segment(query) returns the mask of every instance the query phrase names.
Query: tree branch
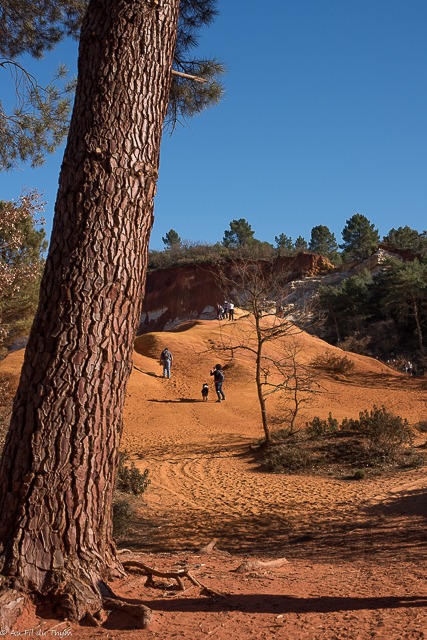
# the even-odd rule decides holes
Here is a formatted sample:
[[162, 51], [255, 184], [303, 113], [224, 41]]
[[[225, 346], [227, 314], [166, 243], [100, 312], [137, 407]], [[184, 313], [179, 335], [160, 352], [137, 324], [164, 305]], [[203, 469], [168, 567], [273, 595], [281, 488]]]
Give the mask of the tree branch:
[[179, 71], [173, 69], [172, 71], [172, 75], [191, 80], [197, 82], [202, 83], [206, 83], [207, 81], [206, 79]]

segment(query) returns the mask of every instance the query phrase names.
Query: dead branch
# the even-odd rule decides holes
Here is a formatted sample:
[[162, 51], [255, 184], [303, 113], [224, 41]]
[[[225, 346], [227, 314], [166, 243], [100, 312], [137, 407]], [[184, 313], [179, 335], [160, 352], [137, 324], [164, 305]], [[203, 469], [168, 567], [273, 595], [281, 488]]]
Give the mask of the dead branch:
[[182, 569], [177, 571], [160, 571], [148, 566], [141, 562], [131, 560], [123, 562], [124, 568], [129, 569], [133, 568], [138, 569], [144, 574], [147, 575], [147, 586], [154, 586], [153, 576], [172, 579], [176, 581], [179, 590], [184, 592], [184, 587], [183, 578], [187, 578], [194, 585], [199, 587], [206, 596], [218, 598], [225, 595], [212, 589], [203, 584], [186, 569]]
[[197, 82], [201, 83], [205, 83], [208, 81], [204, 78], [203, 78], [175, 70], [172, 70], [172, 75], [191, 80]]
[[203, 546], [199, 549], [199, 553], [208, 554], [212, 553], [218, 541], [218, 538], [213, 538], [211, 542], [204, 546]]
[[247, 561], [243, 563], [238, 567], [231, 571], [238, 573], [245, 573], [259, 569], [270, 568], [277, 568], [290, 563], [284, 558], [281, 558], [265, 562], [261, 561]]

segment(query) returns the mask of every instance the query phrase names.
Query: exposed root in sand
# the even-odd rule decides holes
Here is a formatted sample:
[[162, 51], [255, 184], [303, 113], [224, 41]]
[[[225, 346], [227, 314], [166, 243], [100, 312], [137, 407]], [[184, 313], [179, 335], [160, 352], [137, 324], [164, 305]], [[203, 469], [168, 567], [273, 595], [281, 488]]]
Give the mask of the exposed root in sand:
[[154, 587], [155, 583], [152, 576], [163, 578], [166, 578], [175, 580], [179, 591], [184, 591], [185, 589], [183, 578], [186, 578], [194, 585], [199, 587], [203, 595], [214, 598], [219, 598], [224, 597], [225, 594], [218, 592], [203, 584], [187, 569], [183, 569], [176, 571], [169, 571], [163, 572], [148, 566], [142, 562], [130, 560], [123, 562], [123, 566], [128, 569], [137, 569], [147, 576], [146, 586]]

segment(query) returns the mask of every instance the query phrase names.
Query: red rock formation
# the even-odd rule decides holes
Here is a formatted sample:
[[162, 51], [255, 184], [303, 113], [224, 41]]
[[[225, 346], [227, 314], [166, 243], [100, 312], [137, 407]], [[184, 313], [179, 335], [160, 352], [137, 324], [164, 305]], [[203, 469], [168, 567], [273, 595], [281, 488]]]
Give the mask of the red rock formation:
[[[184, 321], [202, 318], [215, 318], [215, 304], [224, 302], [224, 294], [216, 278], [217, 268], [214, 264], [203, 264], [183, 265], [154, 271], [148, 274], [147, 279], [144, 306], [138, 333], [140, 334], [155, 331], [169, 330]], [[285, 269], [289, 274], [289, 281], [306, 276], [313, 276], [328, 272], [333, 268], [330, 262], [325, 258], [316, 254], [301, 253], [294, 257], [280, 257], [277, 262], [278, 269]], [[233, 265], [231, 261], [226, 269], [228, 278], [232, 273]]]

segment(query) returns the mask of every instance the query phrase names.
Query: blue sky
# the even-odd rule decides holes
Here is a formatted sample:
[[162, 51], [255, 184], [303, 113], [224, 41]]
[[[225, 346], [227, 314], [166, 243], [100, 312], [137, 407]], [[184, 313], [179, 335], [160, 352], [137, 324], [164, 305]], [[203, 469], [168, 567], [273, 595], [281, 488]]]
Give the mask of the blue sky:
[[[219, 0], [220, 15], [212, 26], [202, 31], [200, 53], [220, 58], [226, 64], [225, 97], [221, 104], [177, 128], [172, 137], [164, 134], [151, 249], [163, 249], [162, 236], [173, 227], [183, 239], [213, 243], [221, 240], [232, 219], [245, 218], [250, 223], [258, 239], [274, 243], [274, 237], [283, 232], [294, 239], [300, 235], [309, 240], [312, 226], [326, 224], [341, 242], [341, 232], [347, 219], [357, 212], [366, 215], [384, 236], [390, 228], [408, 225], [421, 231], [427, 228], [427, 86], [425, 72], [427, 64], [427, 1], [418, 0], [276, 0], [263, 4], [238, 0]], [[0, 176], [0, 199], [17, 198], [23, 188], [35, 188], [44, 193], [49, 232], [63, 149], [36, 170], [23, 168]], [[78, 45], [67, 41], [38, 65], [46, 78], [59, 60], [74, 70]]]

